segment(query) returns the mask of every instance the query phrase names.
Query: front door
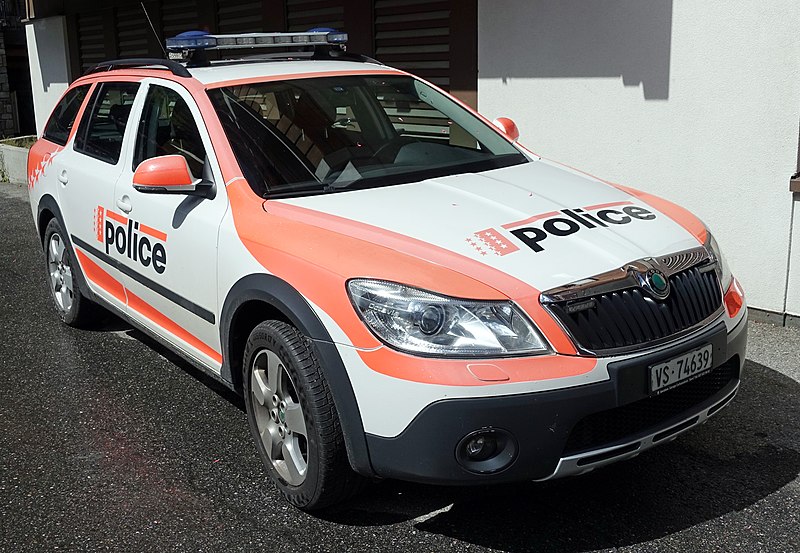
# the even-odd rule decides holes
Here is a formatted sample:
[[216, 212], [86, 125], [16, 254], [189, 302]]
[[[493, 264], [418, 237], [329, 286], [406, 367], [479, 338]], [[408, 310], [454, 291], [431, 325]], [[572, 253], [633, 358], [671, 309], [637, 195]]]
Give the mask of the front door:
[[[217, 266], [217, 242], [219, 227], [228, 205], [225, 187], [200, 112], [188, 91], [175, 83], [147, 78], [144, 100], [135, 110], [136, 136], [128, 146], [125, 163], [114, 193], [115, 202], [124, 208], [125, 222], [113, 222], [115, 236], [120, 237], [115, 246], [124, 267], [124, 280], [127, 290], [129, 315], [208, 367], [218, 371], [221, 367], [220, 341], [218, 329]], [[214, 198], [175, 194], [138, 193], [132, 186], [135, 168], [144, 160], [159, 156], [177, 154], [185, 158], [194, 177], [215, 181]]]

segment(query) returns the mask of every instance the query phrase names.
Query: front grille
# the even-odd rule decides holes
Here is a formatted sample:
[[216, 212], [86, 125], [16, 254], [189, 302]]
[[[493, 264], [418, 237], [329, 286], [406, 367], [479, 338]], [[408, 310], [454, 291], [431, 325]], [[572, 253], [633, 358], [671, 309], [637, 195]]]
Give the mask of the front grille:
[[739, 376], [739, 359], [736, 357], [703, 376], [656, 396], [652, 396], [626, 405], [590, 415], [580, 420], [571, 431], [565, 447], [564, 456], [568, 456], [613, 445], [631, 436], [656, 430], [664, 422], [690, 410], [718, 392]]
[[[589, 296], [577, 300], [554, 302], [547, 305], [551, 311], [563, 324], [580, 347], [588, 352], [604, 353], [652, 342], [658, 342], [696, 326], [716, 312], [722, 305], [722, 295], [715, 270], [701, 271], [697, 266], [672, 275], [669, 279], [671, 291], [667, 299], [660, 301], [652, 298], [640, 288], [636, 287]], [[570, 309], [575, 304], [592, 307], [580, 309]]]

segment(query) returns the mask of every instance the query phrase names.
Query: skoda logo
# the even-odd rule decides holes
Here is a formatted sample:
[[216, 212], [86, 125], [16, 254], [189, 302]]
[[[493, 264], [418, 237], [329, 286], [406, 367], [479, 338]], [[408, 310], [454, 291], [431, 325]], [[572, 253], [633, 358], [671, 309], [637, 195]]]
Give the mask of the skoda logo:
[[670, 290], [669, 282], [664, 274], [660, 270], [654, 269], [647, 272], [642, 282], [642, 287], [648, 291], [654, 297], [661, 300], [666, 299], [669, 294]]

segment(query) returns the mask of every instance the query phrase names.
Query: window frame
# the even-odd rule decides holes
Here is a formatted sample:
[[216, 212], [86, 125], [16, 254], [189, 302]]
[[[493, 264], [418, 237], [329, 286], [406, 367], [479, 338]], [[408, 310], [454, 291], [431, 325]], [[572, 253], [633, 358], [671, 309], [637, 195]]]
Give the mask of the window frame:
[[[148, 76], [136, 81], [141, 85], [130, 116], [138, 122], [143, 114], [144, 103], [149, 89], [155, 85], [170, 89], [178, 93], [187, 104], [198, 129], [206, 155], [205, 174], [199, 177], [204, 179], [211, 178], [216, 184], [214, 188], [216, 195], [211, 201], [227, 201], [225, 182], [218, 154], [219, 144], [216, 148], [204, 116], [202, 96], [199, 102], [194, 93], [179, 81], [155, 76]], [[130, 183], [137, 167], [132, 167], [135, 147], [135, 136], [139, 126], [138, 125], [128, 125], [128, 133], [134, 135], [131, 139], [127, 134], [123, 147], [122, 157], [128, 160], [122, 166], [122, 180]], [[148, 195], [152, 198], [159, 197], [163, 198], [180, 196], [160, 195]]]
[[[117, 79], [113, 80], [105, 80], [96, 82], [91, 95], [85, 108], [74, 137], [72, 147], [75, 152], [107, 164], [111, 166], [118, 166], [126, 154], [125, 139], [128, 134], [129, 124], [132, 115], [134, 114], [137, 100], [142, 91], [142, 85], [141, 81], [122, 79]], [[85, 149], [85, 145], [78, 146], [77, 141], [81, 132], [86, 134], [85, 140], [88, 139], [88, 135], [97, 103], [106, 86], [109, 85], [129, 85], [137, 87], [126, 122], [126, 127], [122, 134], [122, 139], [120, 146], [119, 153], [115, 162], [110, 160]]]
[[[186, 105], [190, 113], [202, 145], [204, 152], [204, 166], [210, 162], [209, 149], [203, 134], [204, 124], [202, 118], [198, 119], [192, 107], [194, 100], [189, 94], [191, 102], [186, 98], [177, 87], [167, 85], [171, 81], [160, 81], [152, 80], [145, 82], [139, 93], [142, 95], [141, 103], [136, 109], [135, 114], [137, 118], [133, 134], [134, 138], [130, 147], [130, 156], [131, 170], [135, 172], [139, 164], [149, 159], [161, 156], [155, 156], [143, 159], [137, 163], [137, 151], [139, 147], [139, 132], [143, 122], [143, 118], [146, 114], [147, 104], [151, 91], [156, 87], [170, 91], [179, 97]], [[192, 175], [196, 178], [202, 178], [202, 171], [200, 175]]]

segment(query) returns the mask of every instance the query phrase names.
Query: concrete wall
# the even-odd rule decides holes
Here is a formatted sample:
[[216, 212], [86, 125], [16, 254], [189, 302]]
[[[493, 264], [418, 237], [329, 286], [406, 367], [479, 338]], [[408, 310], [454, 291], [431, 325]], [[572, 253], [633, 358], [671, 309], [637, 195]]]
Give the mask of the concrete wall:
[[70, 83], [69, 58], [66, 36], [66, 26], [64, 17], [52, 17], [41, 19], [35, 19], [26, 25], [26, 34], [30, 67], [37, 135], [41, 135], [44, 126], [53, 108]]
[[27, 183], [27, 159], [29, 151], [28, 148], [17, 147], [5, 144], [0, 144], [0, 182]]
[[[521, 142], [541, 155], [573, 165], [604, 178], [653, 192], [691, 208], [713, 229], [735, 273], [742, 280], [751, 306], [785, 313], [792, 199], [787, 181], [797, 168], [800, 113], [800, 4], [795, 0], [648, 0], [479, 0], [479, 110], [491, 118], [502, 114], [514, 118], [522, 131]], [[795, 229], [791, 311], [800, 313], [800, 222]]]

